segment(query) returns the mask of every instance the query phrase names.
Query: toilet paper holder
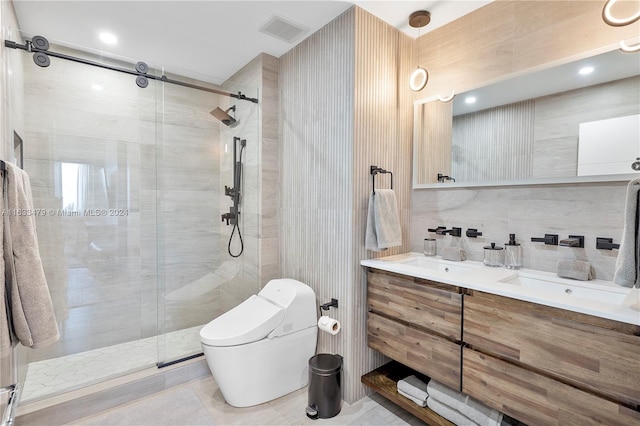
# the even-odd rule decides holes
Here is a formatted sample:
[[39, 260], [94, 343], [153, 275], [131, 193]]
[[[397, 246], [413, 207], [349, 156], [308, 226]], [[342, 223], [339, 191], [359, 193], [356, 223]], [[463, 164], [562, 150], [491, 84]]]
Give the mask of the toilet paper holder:
[[331, 302], [330, 302], [320, 305], [320, 309], [327, 311], [332, 307], [338, 308], [338, 300], [332, 297]]

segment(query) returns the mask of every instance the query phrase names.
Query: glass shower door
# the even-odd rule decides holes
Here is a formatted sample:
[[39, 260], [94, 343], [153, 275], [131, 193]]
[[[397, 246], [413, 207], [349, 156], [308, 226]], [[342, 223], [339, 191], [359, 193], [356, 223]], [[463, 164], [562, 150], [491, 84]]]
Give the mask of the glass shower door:
[[[158, 155], [158, 284], [159, 364], [164, 365], [202, 352], [199, 331], [203, 326], [256, 292], [258, 287], [257, 259], [258, 183], [258, 108], [256, 104], [224, 95], [168, 84], [164, 84], [163, 91], [162, 117], [157, 120], [162, 126]], [[234, 188], [233, 163], [234, 137], [246, 140], [246, 148], [243, 152], [240, 188], [240, 218], [236, 229], [221, 218], [233, 205], [232, 197], [225, 195], [225, 187]], [[218, 107], [238, 120], [230, 127], [209, 113]], [[230, 90], [228, 81], [223, 87], [204, 82], [212, 80], [204, 76], [197, 80], [181, 80], [218, 90]], [[257, 97], [257, 89], [242, 87], [241, 91], [250, 97]], [[236, 142], [236, 161], [240, 161], [240, 145]], [[241, 255], [234, 257], [228, 252], [232, 232], [231, 251], [235, 256], [243, 250]]]
[[[28, 369], [22, 396], [23, 402], [47, 397], [155, 365], [156, 361], [157, 323], [155, 304], [157, 287], [156, 231], [156, 82], [150, 81], [146, 90], [137, 86], [134, 76], [53, 57], [48, 68], [40, 68], [34, 64], [30, 54], [15, 50], [16, 67], [21, 70], [21, 90], [14, 90], [12, 104], [21, 106], [12, 111], [11, 123], [21, 138], [24, 169], [30, 176], [35, 208], [47, 213], [36, 217], [40, 253], [53, 302], [61, 337], [54, 345], [36, 350], [21, 348], [28, 358]], [[107, 59], [96, 52], [62, 46], [50, 40], [50, 50], [111, 65], [123, 66], [122, 62]]]

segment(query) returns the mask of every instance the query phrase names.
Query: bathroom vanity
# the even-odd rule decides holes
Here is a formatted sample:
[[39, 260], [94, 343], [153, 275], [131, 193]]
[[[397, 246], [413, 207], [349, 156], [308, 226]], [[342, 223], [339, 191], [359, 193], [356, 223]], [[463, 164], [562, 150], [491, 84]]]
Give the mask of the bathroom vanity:
[[[510, 416], [530, 425], [598, 424], [617, 425], [640, 424], [640, 312], [629, 305], [638, 302], [629, 289], [604, 281], [583, 282], [559, 278], [550, 273], [527, 270], [514, 271], [503, 268], [489, 268], [476, 261], [452, 262], [410, 254], [361, 261], [367, 269], [368, 345], [401, 364], [465, 393]], [[399, 378], [392, 363], [365, 375], [361, 381], [431, 424], [449, 424], [427, 408], [421, 408], [397, 394], [393, 382]]]

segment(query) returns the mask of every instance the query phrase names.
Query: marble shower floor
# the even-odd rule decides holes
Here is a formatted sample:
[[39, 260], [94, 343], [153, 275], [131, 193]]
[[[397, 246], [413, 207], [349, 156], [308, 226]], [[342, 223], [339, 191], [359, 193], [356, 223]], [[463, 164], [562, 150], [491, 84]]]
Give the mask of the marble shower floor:
[[226, 404], [213, 378], [209, 376], [171, 388], [167, 390], [68, 424], [78, 426], [109, 426], [113, 425], [140, 426], [253, 425], [308, 425], [312, 424], [335, 425], [406, 425], [419, 426], [426, 425], [422, 421], [377, 394], [366, 397], [350, 405], [343, 402], [341, 411], [337, 416], [330, 419], [312, 420], [306, 417], [307, 391], [306, 387], [270, 402], [247, 408], [236, 408]]
[[156, 365], [160, 353], [163, 359], [170, 360], [196, 353], [201, 352], [199, 333], [201, 326], [186, 329], [168, 333], [160, 337], [156, 336], [52, 359], [34, 362], [29, 364], [21, 401], [27, 402], [58, 394]]

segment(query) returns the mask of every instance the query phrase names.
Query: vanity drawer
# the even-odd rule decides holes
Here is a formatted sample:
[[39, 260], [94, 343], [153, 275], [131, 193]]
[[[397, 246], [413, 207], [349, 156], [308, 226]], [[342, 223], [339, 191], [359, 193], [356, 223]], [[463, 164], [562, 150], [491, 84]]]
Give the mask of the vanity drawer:
[[524, 366], [529, 366], [562, 381], [590, 392], [610, 398], [631, 406], [640, 405], [640, 327], [583, 314], [483, 293], [475, 292], [473, 296], [464, 296], [464, 341], [475, 349], [513, 361]]
[[640, 422], [639, 412], [520, 367], [464, 347], [463, 356], [463, 370], [462, 391], [492, 407], [531, 426], [536, 425], [590, 425], [629, 426]]
[[462, 295], [457, 287], [425, 280], [393, 274], [374, 271], [368, 271], [368, 289], [367, 301], [369, 310], [410, 323], [429, 330], [435, 333], [456, 341], [461, 341], [461, 315]]
[[368, 346], [407, 366], [416, 370], [456, 390], [460, 390], [460, 378], [461, 346], [448, 340], [425, 332], [379, 315], [369, 312], [367, 317], [368, 339]]

